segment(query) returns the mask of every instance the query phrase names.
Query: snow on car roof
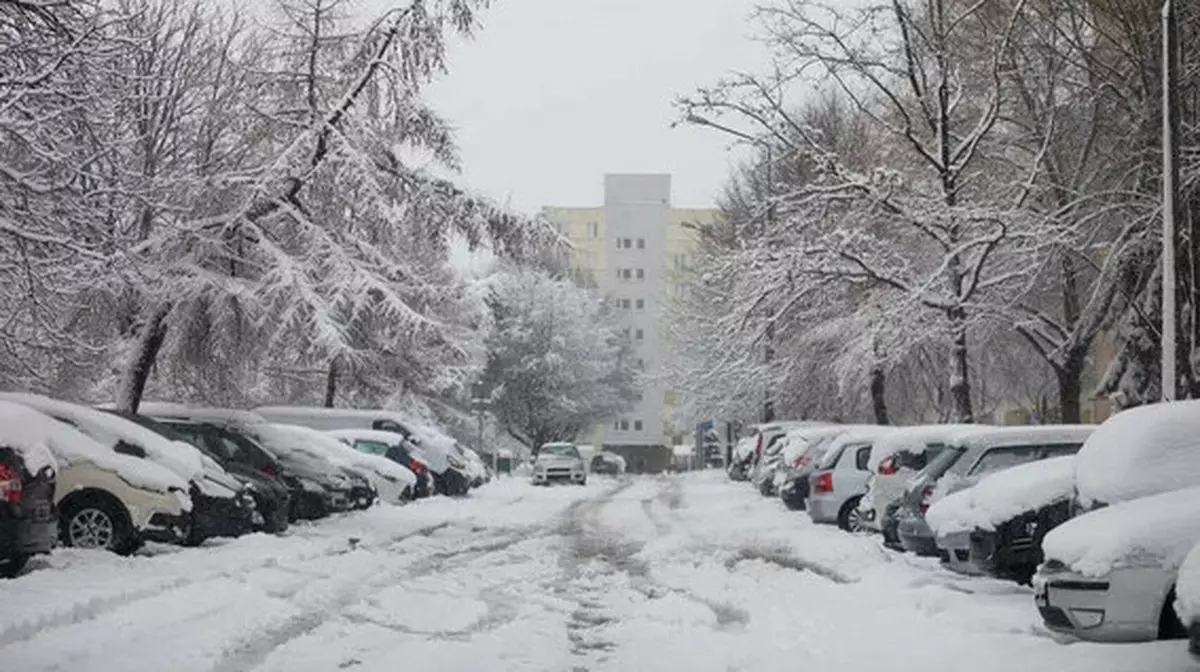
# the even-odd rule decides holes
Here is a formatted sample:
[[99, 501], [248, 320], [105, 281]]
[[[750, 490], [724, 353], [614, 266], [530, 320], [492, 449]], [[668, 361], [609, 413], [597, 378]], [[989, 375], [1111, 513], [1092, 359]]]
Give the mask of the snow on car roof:
[[932, 424], [901, 427], [897, 427], [890, 433], [880, 438], [874, 443], [868, 463], [868, 470], [873, 473], [877, 471], [879, 464], [896, 453], [907, 452], [915, 455], [924, 453], [929, 443], [945, 442], [951, 436], [967, 431], [976, 431], [987, 426], [958, 424]]
[[1087, 506], [1095, 502], [1113, 503], [1200, 484], [1200, 399], [1135, 407], [1119, 412], [1103, 423], [1081, 448], [1076, 466], [1076, 483], [1080, 500]]
[[933, 503], [926, 513], [926, 521], [934, 531], [942, 535], [970, 531], [975, 529], [994, 530], [996, 526], [1020, 515], [1059, 502], [1068, 500], [1073, 494], [1075, 456], [1062, 456], [1018, 465], [986, 476], [972, 487], [954, 493]]
[[1043, 441], [1056, 442], [1085, 441], [1096, 429], [1097, 425], [1032, 425], [1010, 426], [968, 426], [947, 436], [946, 444], [968, 447], [990, 447], [1017, 444], [1029, 441]]
[[186, 498], [187, 483], [177, 474], [153, 462], [117, 453], [68, 424], [58, 421], [28, 405], [7, 401], [0, 401], [0, 442], [9, 445], [16, 443], [41, 446], [48, 451], [59, 469], [73, 464], [90, 463], [100, 469], [114, 473], [135, 487], [163, 493], [176, 489], [181, 500], [190, 510], [190, 500]]
[[50, 434], [55, 431], [54, 424], [61, 425], [52, 419], [26, 406], [6, 401], [0, 401], [0, 446], [11, 448], [19, 453], [28, 472], [35, 475], [47, 466], [53, 471], [57, 471], [57, 464], [50, 446]]
[[[399, 433], [382, 430], [358, 429], [341, 429], [339, 430], [329, 430], [324, 433], [337, 438], [343, 438], [353, 440], [373, 441], [391, 446], [405, 444], [408, 438]], [[428, 465], [429, 459], [419, 446], [408, 443], [405, 447], [410, 456]]]
[[138, 412], [143, 415], [165, 418], [176, 418], [194, 421], [199, 421], [239, 428], [247, 428], [266, 423], [267, 419], [255, 412], [242, 409], [194, 406], [172, 402], [143, 402], [139, 405]]
[[1115, 504], [1095, 510], [1070, 520], [1049, 532], [1042, 542], [1046, 561], [1057, 560], [1080, 574], [1091, 577], [1102, 577], [1117, 568], [1142, 567], [1177, 568], [1200, 537], [1200, 487], [1191, 487]]
[[328, 433], [302, 426], [281, 424], [270, 424], [270, 432], [280, 438], [288, 438], [290, 444], [300, 446], [309, 451], [318, 451], [335, 464], [341, 466], [355, 466], [371, 470], [381, 475], [396, 479], [415, 482], [415, 477], [410, 470], [384, 457], [360, 452], [343, 443]]
[[785, 464], [792, 464], [814, 444], [830, 438], [835, 437], [848, 431], [855, 426], [849, 425], [822, 425], [797, 428], [790, 430], [782, 441], [786, 442], [781, 451], [782, 458]]
[[192, 445], [169, 439], [129, 420], [90, 407], [32, 394], [0, 393], [0, 398], [26, 405], [52, 417], [66, 421], [110, 449], [122, 440], [138, 445], [146, 451], [147, 458], [174, 472], [186, 480], [202, 480], [204, 475], [204, 464], [200, 451]]

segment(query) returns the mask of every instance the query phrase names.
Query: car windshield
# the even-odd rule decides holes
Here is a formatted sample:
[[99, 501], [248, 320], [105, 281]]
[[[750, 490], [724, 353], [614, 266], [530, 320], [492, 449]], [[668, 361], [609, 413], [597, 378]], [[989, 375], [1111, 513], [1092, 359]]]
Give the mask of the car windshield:
[[369, 440], [360, 440], [354, 441], [354, 448], [360, 452], [377, 455], [386, 455], [391, 447], [387, 443]]
[[966, 449], [960, 446], [945, 446], [937, 456], [933, 459], [914, 477], [914, 481], [929, 482], [938, 480], [959, 462]]
[[574, 445], [566, 444], [549, 444], [542, 447], [538, 456], [579, 458], [580, 454]]

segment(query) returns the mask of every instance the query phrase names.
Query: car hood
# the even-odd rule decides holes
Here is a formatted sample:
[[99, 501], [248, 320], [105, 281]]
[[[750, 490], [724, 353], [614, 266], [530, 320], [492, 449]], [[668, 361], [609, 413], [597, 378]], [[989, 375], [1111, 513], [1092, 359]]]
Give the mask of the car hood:
[[535, 462], [534, 466], [539, 467], [582, 467], [582, 460], [578, 458], [560, 457], [556, 455], [551, 457], [539, 457]]

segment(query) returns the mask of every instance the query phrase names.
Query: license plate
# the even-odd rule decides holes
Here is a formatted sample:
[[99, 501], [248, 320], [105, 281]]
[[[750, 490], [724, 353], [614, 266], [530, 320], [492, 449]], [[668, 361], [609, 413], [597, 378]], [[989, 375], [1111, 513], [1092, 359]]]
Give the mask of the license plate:
[[1034, 597], [1035, 605], [1039, 607], [1049, 607], [1048, 596], [1048, 588], [1046, 582], [1042, 581], [1034, 583]]
[[52, 517], [51, 513], [51, 509], [49, 505], [40, 505], [35, 507], [32, 513], [32, 518], [40, 521], [49, 519]]

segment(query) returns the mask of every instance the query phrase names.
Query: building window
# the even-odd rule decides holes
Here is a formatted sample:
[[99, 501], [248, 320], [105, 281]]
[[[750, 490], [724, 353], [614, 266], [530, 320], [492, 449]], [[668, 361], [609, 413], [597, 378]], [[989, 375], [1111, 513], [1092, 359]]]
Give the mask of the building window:
[[641, 310], [645, 308], [645, 303], [644, 299], [637, 299], [636, 302], [636, 309]]
[[630, 280], [632, 277], [632, 269], [622, 269], [622, 279], [626, 280]]
[[627, 431], [629, 428], [629, 420], [621, 419], [619, 425], [619, 429], [622, 431]]
[[590, 238], [597, 238], [599, 235], [597, 222], [589, 222], [587, 226], [588, 230], [588, 234]]
[[619, 242], [619, 247], [622, 247], [626, 249], [630, 249], [632, 247], [632, 243], [631, 239], [627, 238], [622, 238]]
[[635, 420], [634, 423], [634, 430], [637, 431], [642, 431], [643, 429], [643, 422], [640, 420]]
[[620, 429], [620, 425], [619, 421], [614, 421], [614, 430], [618, 430]]
[[645, 239], [643, 238], [638, 238], [637, 241], [637, 248], [640, 249], [645, 249]]
[[675, 270], [682, 270], [686, 269], [687, 259], [686, 255], [682, 254], [677, 254], [673, 256], [674, 266]]
[[621, 308], [624, 310], [630, 310], [630, 299], [621, 299], [620, 302]]
[[625, 338], [629, 338], [630, 334], [630, 329], [626, 327], [623, 331], [623, 334]]
[[636, 270], [636, 278], [639, 280], [643, 280], [645, 277], [645, 270], [640, 268]]
[[616, 269], [616, 278], [619, 279], [621, 278], [621, 269]]
[[[640, 328], [635, 331], [635, 336], [637, 340], [643, 340], [644, 338], [644, 330]], [[625, 331], [628, 332], [628, 330]]]

